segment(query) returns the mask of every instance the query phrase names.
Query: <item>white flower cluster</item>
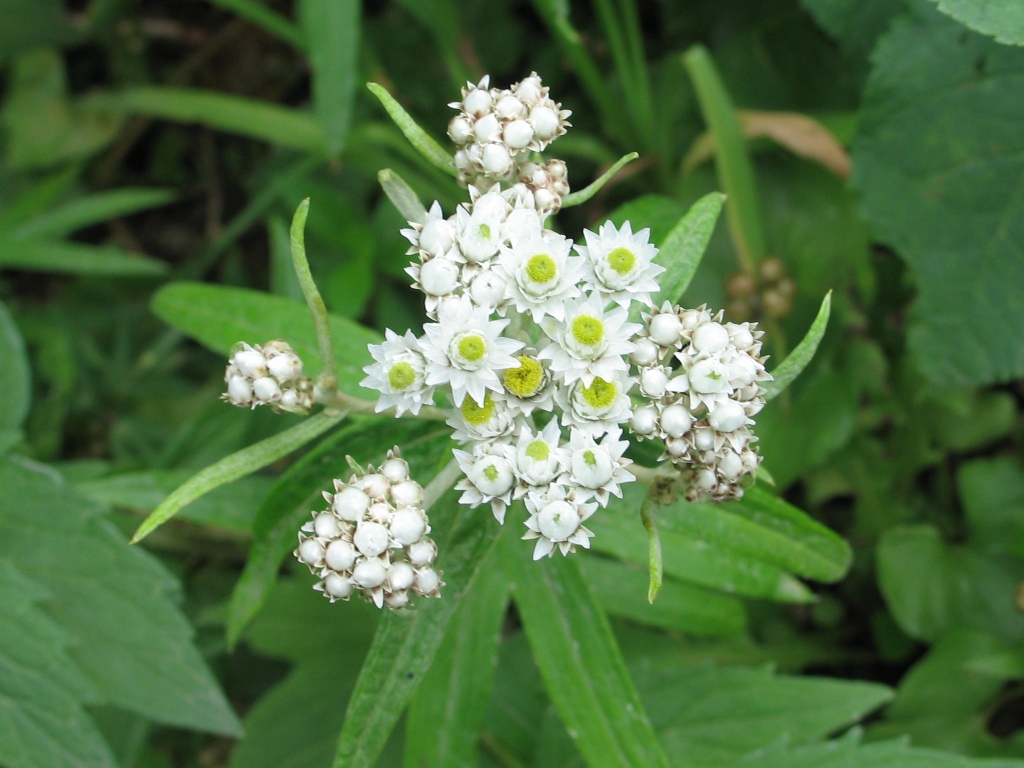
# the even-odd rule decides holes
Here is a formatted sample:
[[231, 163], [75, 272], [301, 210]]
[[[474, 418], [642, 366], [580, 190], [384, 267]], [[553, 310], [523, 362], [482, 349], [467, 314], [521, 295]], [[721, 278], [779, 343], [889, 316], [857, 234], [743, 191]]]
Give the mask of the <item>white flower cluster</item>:
[[762, 333], [755, 323], [723, 323], [723, 312], [713, 315], [704, 306], [690, 310], [666, 304], [644, 316], [648, 327], [636, 338], [631, 360], [638, 368], [638, 390], [649, 402], [635, 409], [629, 425], [636, 436], [662, 440], [666, 447], [665, 456], [681, 469], [687, 499], [694, 501], [725, 501], [743, 496], [744, 485], [750, 483], [760, 461], [750, 427], [765, 403], [760, 383], [771, 378], [760, 355]]
[[442, 585], [441, 574], [431, 567], [438, 552], [435, 543], [427, 535], [430, 531], [429, 520], [423, 508], [423, 488], [410, 478], [408, 464], [401, 458], [397, 447], [388, 452], [387, 460], [375, 471], [352, 476], [348, 483], [334, 480], [334, 493], [323, 492], [330, 508], [313, 514], [313, 521], [302, 526], [295, 556], [322, 580], [315, 587], [332, 602], [349, 599], [356, 591], [376, 605], [396, 610], [410, 604], [410, 594], [436, 598]]
[[235, 345], [228, 363], [225, 375], [227, 390], [222, 396], [225, 401], [238, 406], [254, 408], [259, 405], [270, 405], [275, 411], [305, 414], [309, 412], [314, 403], [312, 379], [302, 375], [303, 367], [302, 361], [290, 346], [284, 340], [274, 340], [262, 345], [252, 345], [242, 342]]
[[529, 159], [530, 152], [541, 152], [570, 126], [567, 120], [571, 113], [549, 97], [549, 91], [535, 72], [507, 89], [489, 88], [489, 76], [484, 77], [476, 86], [468, 82], [461, 99], [448, 105], [460, 111], [449, 123], [448, 135], [458, 147], [454, 158], [460, 181], [465, 184], [479, 186], [495, 182], [510, 183], [517, 181], [524, 183], [534, 197], [537, 209], [548, 213], [558, 211], [562, 197], [569, 192], [566, 165], [560, 161], [539, 164]]

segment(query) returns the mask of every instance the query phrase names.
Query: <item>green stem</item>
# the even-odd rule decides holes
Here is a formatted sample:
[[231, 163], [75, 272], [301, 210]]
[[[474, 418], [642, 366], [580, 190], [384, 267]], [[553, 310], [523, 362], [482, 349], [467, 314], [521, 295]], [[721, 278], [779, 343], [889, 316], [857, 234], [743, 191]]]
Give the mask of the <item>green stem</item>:
[[652, 486], [641, 507], [641, 519], [649, 538], [649, 586], [648, 597], [649, 603], [653, 603], [660, 591], [663, 580], [663, 565], [661, 544], [657, 528], [657, 516], [660, 504], [655, 495], [656, 486]]
[[428, 511], [455, 483], [462, 471], [458, 462], [453, 459], [445, 465], [424, 490], [424, 497], [423, 508]]
[[318, 379], [318, 385], [325, 391], [333, 391], [337, 389], [338, 375], [333, 339], [327, 309], [312, 277], [307, 260], [304, 242], [304, 230], [310, 202], [307, 197], [298, 206], [291, 225], [290, 238], [292, 261], [303, 294], [312, 315], [319, 345], [322, 369]]
[[[377, 401], [364, 400], [347, 394], [339, 390], [327, 392], [318, 388], [316, 394], [316, 400], [319, 404], [332, 408], [360, 414], [381, 414], [376, 409]], [[417, 415], [410, 414], [401, 418], [409, 418], [433, 421], [445, 421], [449, 416], [442, 410], [432, 406], [423, 406]]]

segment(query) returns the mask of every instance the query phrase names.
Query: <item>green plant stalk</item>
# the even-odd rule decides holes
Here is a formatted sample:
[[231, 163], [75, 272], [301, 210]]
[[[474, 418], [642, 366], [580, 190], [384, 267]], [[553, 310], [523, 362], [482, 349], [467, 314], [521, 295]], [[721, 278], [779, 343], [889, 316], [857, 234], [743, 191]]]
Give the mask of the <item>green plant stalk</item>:
[[583, 189], [569, 194], [563, 199], [562, 208], [571, 207], [586, 202], [596, 195], [605, 184], [623, 167], [630, 162], [639, 157], [638, 153], [632, 152], [623, 156], [595, 181]]
[[649, 581], [648, 599], [649, 603], [653, 603], [660, 591], [663, 581], [663, 564], [661, 543], [657, 527], [657, 516], [660, 503], [654, 496], [656, 486], [652, 485], [641, 507], [641, 519], [649, 538]]
[[716, 167], [720, 182], [729, 200], [726, 207], [730, 230], [741, 268], [757, 280], [755, 263], [767, 253], [767, 243], [761, 208], [752, 164], [734, 107], [709, 54], [703, 46], [694, 46], [683, 57], [683, 62], [694, 84], [701, 110], [715, 140]]
[[337, 364], [328, 312], [311, 274], [306, 255], [304, 241], [304, 229], [309, 209], [309, 198], [305, 198], [299, 205], [293, 218], [290, 233], [291, 256], [296, 275], [301, 289], [311, 313], [316, 331], [321, 357], [321, 372], [318, 378], [318, 385], [325, 392], [336, 392], [338, 381]]
[[429, 511], [432, 507], [452, 486], [462, 472], [461, 466], [454, 458], [445, 465], [424, 490], [423, 510]]
[[199, 472], [170, 494], [140, 525], [130, 542], [137, 543], [173, 516], [183, 507], [220, 486], [249, 475], [288, 454], [311, 441], [344, 419], [348, 413], [331, 410], [325, 410], [280, 433], [232, 454]]

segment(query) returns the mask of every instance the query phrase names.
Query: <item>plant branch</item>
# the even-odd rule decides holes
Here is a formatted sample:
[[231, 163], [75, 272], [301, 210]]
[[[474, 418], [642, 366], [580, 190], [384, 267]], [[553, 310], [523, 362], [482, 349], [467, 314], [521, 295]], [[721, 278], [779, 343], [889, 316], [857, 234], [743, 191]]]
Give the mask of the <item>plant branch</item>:
[[317, 288], [310, 271], [304, 245], [304, 230], [309, 208], [309, 198], [305, 198], [298, 206], [291, 225], [290, 240], [292, 261], [299, 284], [313, 318], [320, 350], [321, 364], [322, 368], [318, 381], [319, 386], [326, 391], [334, 391], [337, 387], [338, 378], [333, 339], [326, 307]]

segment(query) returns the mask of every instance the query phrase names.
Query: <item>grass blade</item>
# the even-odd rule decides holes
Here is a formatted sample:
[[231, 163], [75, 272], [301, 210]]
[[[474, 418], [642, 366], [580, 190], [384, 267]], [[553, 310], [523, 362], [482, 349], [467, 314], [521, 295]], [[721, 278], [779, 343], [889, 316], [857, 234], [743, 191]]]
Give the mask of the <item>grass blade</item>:
[[16, 228], [12, 233], [12, 237], [22, 239], [41, 237], [62, 238], [81, 228], [105, 222], [111, 219], [166, 204], [175, 198], [172, 190], [123, 188], [116, 190], [92, 194], [69, 202], [34, 218]]
[[147, 277], [164, 275], [168, 269], [164, 263], [140, 254], [136, 254], [111, 246], [93, 246], [79, 243], [38, 240], [25, 241], [11, 239], [0, 242], [0, 270], [4, 267], [61, 274], [119, 277]]
[[276, 13], [265, 5], [251, 0], [210, 0], [215, 4], [228, 10], [245, 19], [254, 25], [287, 42], [301, 50], [305, 48], [305, 39], [301, 31], [295, 24]]

